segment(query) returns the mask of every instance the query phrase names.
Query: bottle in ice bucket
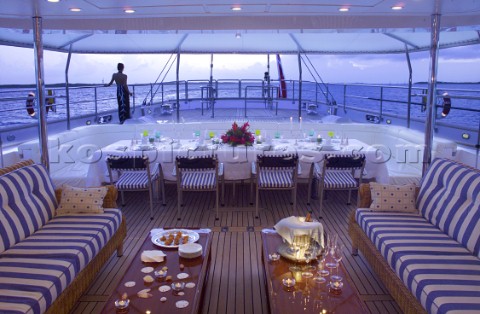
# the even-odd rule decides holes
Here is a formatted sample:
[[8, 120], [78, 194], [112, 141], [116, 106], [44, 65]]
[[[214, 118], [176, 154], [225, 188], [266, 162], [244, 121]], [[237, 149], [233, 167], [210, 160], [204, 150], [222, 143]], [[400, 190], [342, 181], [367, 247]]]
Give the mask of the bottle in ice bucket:
[[305, 218], [305, 222], [312, 222], [311, 213], [307, 213]]

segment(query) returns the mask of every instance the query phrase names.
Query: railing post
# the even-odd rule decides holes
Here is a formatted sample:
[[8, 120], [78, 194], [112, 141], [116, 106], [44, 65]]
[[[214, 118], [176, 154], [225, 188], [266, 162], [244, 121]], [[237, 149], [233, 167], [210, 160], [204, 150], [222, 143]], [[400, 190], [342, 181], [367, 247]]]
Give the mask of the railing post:
[[380, 89], [380, 105], [379, 112], [380, 110], [379, 114], [380, 122], [380, 124], [383, 119], [383, 86], [381, 86]]
[[[153, 85], [151, 82], [150, 87], [150, 99], [151, 97], [150, 103], [153, 104], [153, 100], [154, 96], [153, 95]], [[162, 98], [162, 102], [163, 104], [163, 100]]]
[[94, 99], [95, 115], [95, 119], [98, 120], [98, 103], [97, 99], [98, 101], [97, 91], [97, 87], [94, 87]]

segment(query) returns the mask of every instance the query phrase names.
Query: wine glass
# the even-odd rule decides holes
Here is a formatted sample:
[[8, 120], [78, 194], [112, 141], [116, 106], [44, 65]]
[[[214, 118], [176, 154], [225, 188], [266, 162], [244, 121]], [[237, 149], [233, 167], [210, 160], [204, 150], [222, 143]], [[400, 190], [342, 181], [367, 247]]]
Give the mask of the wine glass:
[[331, 279], [334, 281], [342, 281], [343, 278], [342, 277], [338, 275], [338, 269], [340, 262], [342, 259], [342, 257], [344, 246], [343, 244], [339, 244], [341, 245], [337, 245], [334, 250], [332, 256], [336, 263], [336, 268], [335, 266], [336, 272], [336, 274], [331, 276]]
[[289, 267], [289, 271], [296, 272], [301, 271], [301, 269], [297, 264], [299, 258], [300, 246], [298, 242], [298, 238], [295, 234], [295, 230], [294, 229], [290, 229], [289, 231], [290, 235], [290, 245], [288, 249], [289, 252], [293, 257], [295, 261], [295, 265]]
[[337, 263], [333, 261], [333, 257], [335, 249], [337, 246], [338, 237], [337, 233], [332, 232], [328, 232], [330, 233], [327, 233], [327, 249], [326, 254], [332, 256], [332, 260], [331, 258], [328, 262], [327, 260], [326, 266], [329, 268], [335, 268], [337, 265]]
[[331, 273], [326, 269], [325, 268], [325, 254], [321, 254], [319, 258], [318, 257], [317, 271], [316, 275], [313, 279], [315, 282], [320, 283], [325, 283], [326, 281], [326, 277]]
[[313, 273], [316, 269], [315, 266], [311, 265], [310, 264], [311, 261], [316, 258], [318, 250], [316, 241], [314, 241], [310, 233], [308, 240], [308, 246], [305, 248], [304, 253], [305, 260], [306, 264], [303, 271], [306, 272], [308, 277], [313, 277]]

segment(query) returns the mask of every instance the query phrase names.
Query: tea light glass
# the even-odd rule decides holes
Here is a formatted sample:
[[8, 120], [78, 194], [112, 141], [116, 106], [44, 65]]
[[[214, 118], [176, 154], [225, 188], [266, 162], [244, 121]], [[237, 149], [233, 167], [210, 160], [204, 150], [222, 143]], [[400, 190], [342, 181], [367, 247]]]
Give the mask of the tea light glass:
[[128, 308], [130, 300], [128, 299], [117, 299], [115, 302], [115, 307], [120, 310], [122, 310]]
[[167, 275], [167, 271], [165, 270], [159, 270], [154, 272], [154, 276], [158, 279], [164, 279]]
[[176, 283], [172, 283], [171, 286], [172, 290], [173, 290], [177, 292], [184, 290], [185, 284], [184, 282], [174, 282]]
[[277, 253], [272, 253], [268, 255], [268, 257], [269, 261], [274, 262], [279, 260], [280, 259], [280, 255]]
[[295, 286], [296, 282], [297, 281], [293, 278], [283, 278], [282, 281], [283, 285], [288, 288], [291, 288]]

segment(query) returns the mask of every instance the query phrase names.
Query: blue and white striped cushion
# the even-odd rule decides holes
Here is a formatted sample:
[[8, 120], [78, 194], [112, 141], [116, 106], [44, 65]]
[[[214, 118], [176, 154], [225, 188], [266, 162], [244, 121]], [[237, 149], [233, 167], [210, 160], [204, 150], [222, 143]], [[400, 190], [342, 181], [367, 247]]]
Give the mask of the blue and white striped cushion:
[[286, 170], [279, 170], [278, 168], [275, 170], [265, 170], [260, 172], [259, 181], [259, 187], [266, 188], [284, 188], [293, 187], [294, 182], [292, 176], [293, 172], [293, 168], [286, 168]]
[[476, 256], [480, 257], [480, 171], [465, 166], [446, 159], [436, 159], [431, 165], [421, 183], [421, 186], [417, 200], [417, 207], [423, 216], [429, 221], [451, 237], [456, 240], [469, 250]]
[[358, 209], [356, 215], [356, 220], [387, 261], [391, 267], [429, 313], [447, 313], [452, 310], [463, 310], [480, 311], [480, 260], [472, 255], [468, 250], [444, 233], [429, 223], [422, 217], [414, 214], [402, 213], [383, 213], [374, 212], [369, 209]]
[[1, 254], [0, 263], [0, 313], [7, 309], [31, 307], [31, 313], [41, 313], [52, 304], [56, 298], [74, 278], [100, 250], [119, 228], [121, 221], [121, 212], [117, 209], [106, 209], [103, 214], [88, 215], [84, 214], [78, 215], [59, 216], [54, 218], [41, 229], [26, 239]]
[[207, 189], [211, 190], [216, 188], [216, 179], [215, 172], [211, 171], [183, 171], [181, 185], [183, 189], [193, 189], [200, 190]]
[[325, 177], [324, 185], [325, 189], [343, 189], [354, 188], [358, 186], [358, 184], [356, 180], [352, 177], [351, 172], [352, 171], [327, 171]]
[[148, 177], [146, 172], [129, 172], [127, 173], [123, 173], [121, 177], [119, 179], [115, 184], [116, 187], [121, 190], [128, 189], [147, 189], [149, 185], [148, 181]]
[[46, 310], [75, 277], [75, 272], [72, 263], [68, 261], [58, 259], [43, 258], [39, 256], [29, 258], [9, 258], [5, 257], [0, 259], [0, 313], [27, 313], [31, 314], [44, 313]]
[[53, 217], [55, 209], [57, 206], [53, 184], [46, 170], [43, 165], [32, 165], [4, 175], [0, 177], [0, 204], [2, 210], [0, 214], [0, 253], [24, 239], [37, 230]]

